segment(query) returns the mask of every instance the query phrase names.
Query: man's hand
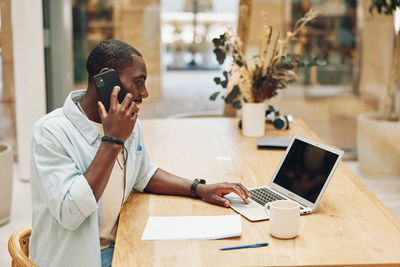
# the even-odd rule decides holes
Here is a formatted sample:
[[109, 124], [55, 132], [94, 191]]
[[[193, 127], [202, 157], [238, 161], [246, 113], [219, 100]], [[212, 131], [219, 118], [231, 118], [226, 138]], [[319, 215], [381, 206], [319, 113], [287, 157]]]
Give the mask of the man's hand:
[[99, 113], [103, 126], [105, 136], [110, 136], [118, 138], [125, 142], [126, 139], [131, 135], [135, 125], [138, 115], [139, 107], [132, 101], [133, 97], [131, 93], [127, 93], [124, 99], [121, 104], [118, 101], [118, 95], [121, 89], [117, 86], [115, 86], [111, 94], [110, 99], [110, 106], [108, 114], [104, 106], [99, 100], [98, 105], [98, 109]]
[[[190, 189], [193, 181], [183, 178], [167, 172], [159, 168], [152, 177], [144, 190], [146, 192], [161, 194], [188, 196], [190, 195]], [[207, 202], [227, 207], [231, 206], [230, 205], [229, 201], [222, 196], [233, 192], [243, 199], [244, 203], [249, 203], [248, 197], [251, 196], [246, 188], [241, 183], [219, 183], [215, 184], [197, 184], [197, 195], [202, 198]]]
[[247, 189], [242, 184], [238, 183], [219, 183], [215, 184], [199, 184], [197, 188], [197, 195], [203, 198], [207, 202], [227, 207], [231, 206], [230, 205], [229, 201], [223, 197], [223, 196], [232, 192], [236, 193], [237, 195], [241, 197], [246, 204], [250, 203], [249, 202], [248, 197], [251, 196]]

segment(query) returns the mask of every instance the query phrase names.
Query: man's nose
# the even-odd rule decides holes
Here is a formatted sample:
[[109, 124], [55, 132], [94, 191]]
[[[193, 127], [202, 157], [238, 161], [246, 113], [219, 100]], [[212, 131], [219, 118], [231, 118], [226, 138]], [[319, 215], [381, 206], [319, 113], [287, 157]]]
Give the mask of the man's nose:
[[141, 98], [147, 98], [149, 96], [147, 88], [146, 88], [140, 92]]

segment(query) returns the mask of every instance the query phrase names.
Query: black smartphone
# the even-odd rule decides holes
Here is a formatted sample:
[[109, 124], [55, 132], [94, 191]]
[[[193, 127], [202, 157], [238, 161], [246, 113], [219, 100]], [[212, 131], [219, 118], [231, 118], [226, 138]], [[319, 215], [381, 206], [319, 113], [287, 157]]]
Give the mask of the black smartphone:
[[119, 77], [117, 72], [113, 69], [108, 70], [98, 74], [93, 77], [95, 86], [100, 99], [108, 113], [110, 106], [110, 96], [115, 85], [120, 87], [120, 91], [118, 96], [118, 100], [120, 104], [121, 103], [125, 97], [126, 93], [126, 92]]

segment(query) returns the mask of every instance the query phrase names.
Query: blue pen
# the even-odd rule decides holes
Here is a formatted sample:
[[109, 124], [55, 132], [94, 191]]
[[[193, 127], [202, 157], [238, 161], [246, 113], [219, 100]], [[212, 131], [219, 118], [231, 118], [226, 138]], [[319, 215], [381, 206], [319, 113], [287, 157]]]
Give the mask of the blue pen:
[[269, 244], [267, 243], [256, 243], [258, 244], [253, 244], [238, 246], [228, 247], [220, 248], [220, 250], [230, 250], [234, 249], [249, 248], [254, 248], [259, 247], [266, 246]]

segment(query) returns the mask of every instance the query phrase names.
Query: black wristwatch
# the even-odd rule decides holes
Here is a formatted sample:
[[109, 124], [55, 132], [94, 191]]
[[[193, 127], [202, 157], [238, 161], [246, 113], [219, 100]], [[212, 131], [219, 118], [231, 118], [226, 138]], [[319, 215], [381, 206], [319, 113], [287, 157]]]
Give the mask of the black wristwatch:
[[193, 184], [192, 182], [191, 189], [190, 187], [191, 192], [190, 196], [194, 198], [197, 198], [198, 197], [197, 192], [197, 188], [198, 184], [206, 184], [206, 180], [202, 179], [194, 179]]

